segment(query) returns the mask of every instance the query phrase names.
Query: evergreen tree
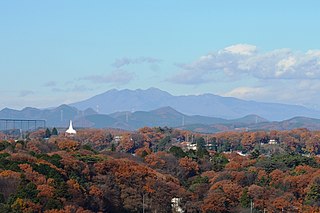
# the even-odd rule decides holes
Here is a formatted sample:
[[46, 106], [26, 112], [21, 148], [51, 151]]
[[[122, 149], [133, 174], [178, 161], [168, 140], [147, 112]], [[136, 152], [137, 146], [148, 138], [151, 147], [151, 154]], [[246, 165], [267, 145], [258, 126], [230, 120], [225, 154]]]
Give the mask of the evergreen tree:
[[45, 136], [43, 137], [48, 138], [50, 138], [51, 134], [51, 132], [48, 127], [45, 132]]
[[242, 207], [247, 208], [250, 206], [250, 198], [248, 194], [248, 189], [246, 189], [248, 188], [244, 189], [242, 194], [240, 198], [240, 203]]
[[311, 186], [309, 192], [307, 194], [306, 199], [306, 203], [309, 205], [316, 206], [320, 206], [320, 178], [318, 177], [316, 178], [315, 178], [314, 182]]
[[170, 143], [171, 143], [171, 137], [169, 136], [167, 136], [165, 137], [159, 141], [159, 143], [158, 147], [159, 151], [163, 151], [165, 150], [167, 145]]
[[186, 156], [186, 154], [181, 148], [176, 146], [172, 146], [169, 150], [169, 152], [173, 154], [174, 156], [178, 158], [182, 158]]
[[52, 129], [52, 133], [50, 134], [54, 135], [58, 135], [58, 131], [55, 127]]
[[112, 142], [113, 138], [114, 139], [111, 133], [108, 133], [106, 136], [106, 141], [108, 142]]
[[257, 149], [255, 149], [252, 153], [251, 151], [251, 155], [250, 158], [253, 159], [257, 159], [260, 155], [260, 151]]
[[196, 155], [201, 158], [205, 155], [209, 155], [208, 151], [206, 149], [206, 143], [204, 138], [203, 137], [199, 137], [195, 139], [197, 146], [197, 148]]
[[116, 151], [116, 148], [114, 143], [112, 143], [111, 146], [111, 151]]
[[213, 157], [212, 155], [211, 162], [213, 166], [213, 170], [217, 172], [217, 171], [221, 171], [229, 161], [228, 160], [224, 155], [220, 154], [215, 154]]

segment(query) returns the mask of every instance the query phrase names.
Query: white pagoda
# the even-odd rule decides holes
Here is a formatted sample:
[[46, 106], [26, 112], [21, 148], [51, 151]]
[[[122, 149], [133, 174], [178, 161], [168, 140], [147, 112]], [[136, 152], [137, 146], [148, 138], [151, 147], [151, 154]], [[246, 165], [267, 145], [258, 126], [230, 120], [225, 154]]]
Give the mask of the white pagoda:
[[75, 135], [76, 134], [76, 130], [73, 129], [72, 120], [70, 120], [69, 128], [66, 130], [66, 133], [71, 135]]

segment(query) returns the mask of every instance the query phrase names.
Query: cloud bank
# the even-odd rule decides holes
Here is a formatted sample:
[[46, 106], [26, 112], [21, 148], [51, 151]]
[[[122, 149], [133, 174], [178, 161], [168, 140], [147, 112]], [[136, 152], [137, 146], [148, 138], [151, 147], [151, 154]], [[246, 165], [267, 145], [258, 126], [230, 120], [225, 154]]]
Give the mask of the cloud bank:
[[320, 50], [309, 50], [304, 52], [287, 49], [278, 49], [262, 52], [256, 46], [248, 44], [236, 44], [214, 52], [202, 56], [191, 63], [177, 64], [179, 71], [167, 79], [170, 83], [193, 86], [199, 88], [204, 87], [211, 88], [212, 92], [225, 96], [237, 97], [243, 99], [267, 102], [274, 102], [296, 104], [309, 106], [316, 103], [319, 110], [320, 108], [319, 96], [320, 82]]
[[170, 81], [182, 84], [193, 84], [206, 83], [221, 79], [221, 77], [217, 78], [217, 76], [223, 76], [229, 78], [237, 78], [245, 76], [250, 76], [259, 79], [320, 79], [320, 50], [310, 50], [304, 53], [295, 51], [288, 49], [278, 49], [266, 52], [260, 52], [256, 46], [247, 44], [237, 44], [209, 54], [202, 56], [197, 60], [188, 64], [182, 64], [176, 65], [181, 69], [179, 73], [169, 78]]

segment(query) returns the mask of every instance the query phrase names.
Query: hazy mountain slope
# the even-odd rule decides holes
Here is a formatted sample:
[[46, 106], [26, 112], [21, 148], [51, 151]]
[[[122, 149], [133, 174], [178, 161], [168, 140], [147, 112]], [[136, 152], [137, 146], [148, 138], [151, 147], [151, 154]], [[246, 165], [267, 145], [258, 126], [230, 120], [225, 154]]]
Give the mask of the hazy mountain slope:
[[211, 133], [224, 131], [263, 130], [287, 130], [297, 128], [307, 128], [311, 130], [320, 130], [320, 119], [317, 119], [305, 117], [296, 117], [279, 122], [275, 121], [271, 122], [257, 115], [249, 115], [236, 119], [226, 119], [196, 115], [190, 116], [182, 113], [170, 107], [162, 107], [155, 110], [130, 112], [129, 111], [112, 113], [108, 115], [104, 114], [97, 114], [93, 109], [88, 109], [84, 111], [80, 111], [74, 107], [71, 107], [67, 105], [63, 105], [52, 109], [46, 109], [26, 108], [22, 110], [15, 110], [6, 108], [0, 111], [0, 118], [15, 119], [43, 119], [47, 121], [47, 127], [63, 127], [67, 128], [69, 120], [73, 120], [75, 128], [86, 128], [90, 127], [97, 128], [117, 128], [129, 130], [134, 130], [146, 126], [152, 127], [157, 126], [165, 126], [172, 127], [206, 133]]
[[270, 120], [274, 120], [278, 121], [291, 118], [296, 116], [300, 116], [320, 118], [320, 112], [306, 108], [302, 106], [271, 103], [264, 103], [252, 101], [247, 101], [235, 98], [227, 97], [223, 97], [211, 94], [180, 96], [174, 96], [164, 91], [155, 88], [151, 88], [146, 90], [111, 90], [83, 101], [71, 104], [73, 106], [82, 110], [88, 108], [98, 109], [100, 113], [107, 114], [124, 111], [148, 111], [167, 106], [171, 107], [182, 113], [190, 115], [197, 115], [232, 119], [234, 119], [245, 116], [249, 114], [255, 114]]
[[183, 114], [169, 107], [164, 107], [155, 110], [149, 111], [139, 111], [131, 113], [131, 112], [118, 113], [114, 113], [110, 115], [112, 117], [117, 119], [121, 122], [126, 123], [130, 126], [135, 129], [140, 128], [146, 126], [167, 126], [174, 127], [182, 124], [182, 120], [184, 116]]
[[85, 119], [90, 122], [94, 124], [93, 125], [92, 127], [96, 128], [100, 128], [113, 127], [117, 120], [107, 115], [99, 114], [93, 114], [91, 115], [85, 116]]
[[69, 120], [76, 120], [86, 115], [91, 115], [96, 113], [92, 109], [88, 109], [84, 111], [79, 111], [77, 108], [66, 105], [61, 105], [61, 106], [51, 109], [40, 109], [32, 108], [28, 107], [21, 110], [17, 110], [6, 108], [2, 109], [0, 112], [0, 118], [5, 119], [33, 119], [46, 120], [46, 125], [49, 126], [63, 127], [67, 127], [69, 123]]
[[290, 119], [278, 122], [267, 122], [251, 125], [250, 125], [247, 127], [253, 130], [257, 129], [268, 130], [289, 130], [299, 128], [306, 128], [310, 130], [320, 130], [320, 119], [317, 119], [305, 117], [295, 117]]
[[101, 94], [95, 96], [86, 100], [69, 105], [73, 106], [81, 110], [88, 108], [90, 108], [86, 106], [89, 106], [94, 109], [99, 110], [99, 113], [107, 114], [116, 112], [127, 111], [147, 111], [166, 106], [166, 102], [170, 99], [175, 98], [168, 93], [154, 88], [151, 88], [147, 90], [127, 90], [129, 89], [123, 90], [117, 90], [113, 89]]
[[127, 124], [135, 129], [140, 128], [146, 126], [164, 126], [175, 127], [184, 125], [195, 124], [209, 124], [227, 122], [227, 120], [218, 118], [201, 116], [189, 116], [181, 113], [170, 107], [163, 107], [158, 109], [149, 111], [139, 111], [131, 113], [132, 112], [121, 112], [113, 113], [108, 115], [118, 120], [123, 123], [127, 123]]

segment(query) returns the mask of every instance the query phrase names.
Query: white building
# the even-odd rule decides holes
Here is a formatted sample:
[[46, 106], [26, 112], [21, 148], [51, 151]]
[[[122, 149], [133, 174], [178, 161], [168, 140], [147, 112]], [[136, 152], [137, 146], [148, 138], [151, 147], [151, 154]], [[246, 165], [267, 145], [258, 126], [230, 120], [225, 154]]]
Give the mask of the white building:
[[76, 130], [73, 129], [72, 120], [70, 120], [69, 128], [66, 130], [66, 133], [70, 135], [75, 135], [76, 134]]
[[173, 207], [173, 212], [178, 213], [182, 213], [184, 212], [181, 206], [181, 198], [172, 198], [171, 203], [172, 209]]
[[270, 139], [268, 143], [269, 144], [278, 144], [277, 140], [273, 139]]
[[174, 144], [177, 146], [182, 148], [184, 152], [185, 151], [193, 150], [196, 151], [197, 149], [197, 144], [192, 144], [191, 142], [187, 142], [185, 141], [183, 142]]

